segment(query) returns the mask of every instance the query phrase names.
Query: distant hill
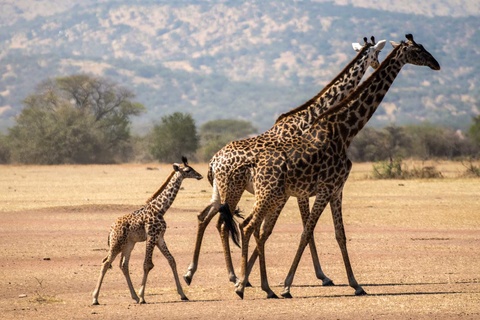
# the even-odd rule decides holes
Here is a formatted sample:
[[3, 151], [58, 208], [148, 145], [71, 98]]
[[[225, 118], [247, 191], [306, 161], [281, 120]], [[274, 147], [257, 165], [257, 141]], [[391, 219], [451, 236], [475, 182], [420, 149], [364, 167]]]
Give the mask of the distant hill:
[[[405, 66], [370, 123], [376, 127], [393, 123], [400, 125], [426, 121], [465, 130], [470, 124], [471, 117], [480, 114], [480, 61], [480, 1], [384, 1], [380, 2], [343, 0], [329, 1], [240, 1], [148, 0], [85, 1], [61, 0], [9, 0], [1, 3], [0, 19], [0, 130], [5, 131], [22, 108], [22, 101], [43, 79], [83, 72], [105, 76], [133, 90], [149, 112], [133, 120], [136, 132], [143, 132], [164, 115], [177, 111], [192, 113], [198, 125], [210, 120], [225, 118], [246, 119], [263, 131], [270, 127], [278, 115], [301, 104], [316, 94], [356, 55], [350, 43], [359, 42], [365, 36], [397, 41], [404, 40], [404, 33], [411, 33], [437, 58], [443, 69], [439, 72], [412, 66]], [[382, 60], [392, 48], [388, 44], [380, 56]]]

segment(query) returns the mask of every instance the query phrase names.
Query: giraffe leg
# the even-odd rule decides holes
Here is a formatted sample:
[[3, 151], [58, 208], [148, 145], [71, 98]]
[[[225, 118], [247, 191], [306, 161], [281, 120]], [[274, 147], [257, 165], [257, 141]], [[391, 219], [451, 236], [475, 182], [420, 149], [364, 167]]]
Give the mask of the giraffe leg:
[[[322, 280], [322, 286], [332, 286], [334, 285], [333, 281], [326, 276], [322, 270], [316, 247], [315, 243], [314, 234], [312, 234], [312, 237], [309, 242], [309, 246], [316, 276], [318, 279]], [[299, 207], [303, 225], [305, 224], [310, 214], [309, 201], [309, 197], [298, 197], [297, 202]]]
[[109, 268], [111, 268], [113, 262], [115, 258], [118, 253], [113, 254], [110, 250], [107, 256], [103, 259], [100, 273], [95, 289], [92, 294], [93, 299], [92, 304], [93, 305], [99, 305], [98, 298], [101, 286], [105, 275]]
[[[222, 199], [225, 199], [225, 203], [221, 206], [220, 210], [222, 214], [218, 221], [217, 226], [222, 242], [224, 255], [229, 281], [235, 284], [239, 282], [235, 272], [232, 261], [229, 238], [228, 239], [229, 231], [225, 224], [225, 220], [222, 218], [223, 214], [232, 215], [234, 213], [230, 210], [235, 210], [246, 187], [247, 180], [246, 179], [247, 174], [244, 170], [240, 170], [231, 176], [227, 183], [218, 183], [218, 188]], [[248, 282], [245, 286], [251, 286]]]
[[267, 294], [267, 298], [279, 298], [271, 289], [268, 282], [267, 272], [266, 268], [265, 249], [265, 244], [272, 232], [279, 215], [285, 204], [288, 198], [283, 199], [278, 199], [271, 203], [275, 203], [275, 207], [273, 209], [273, 215], [267, 214], [269, 218], [264, 220], [260, 227], [261, 228], [260, 232], [256, 235], [258, 256], [259, 260], [261, 281], [262, 290], [264, 290]]
[[183, 277], [188, 286], [190, 285], [198, 266], [199, 256], [205, 230], [212, 219], [218, 212], [219, 204], [215, 203], [212, 203], [203, 210], [198, 216], [198, 225], [196, 241], [194, 252], [193, 259], [188, 268], [187, 271]]
[[255, 227], [256, 219], [252, 218], [247, 225], [242, 224], [240, 225], [241, 237], [241, 247], [242, 251], [241, 268], [241, 277], [236, 284], [235, 292], [242, 300], [244, 296], [244, 290], [246, 286], [247, 282], [246, 273], [247, 266], [248, 252], [249, 241], [253, 232]]
[[290, 288], [293, 282], [294, 276], [299, 263], [304, 251], [312, 236], [317, 222], [326, 206], [328, 201], [324, 199], [328, 198], [324, 193], [322, 197], [317, 197], [314, 204], [311, 212], [304, 226], [299, 245], [297, 251], [288, 274], [284, 282], [284, 290], [281, 295], [285, 298], [291, 298]]
[[246, 287], [250, 287], [252, 286], [248, 280], [249, 276], [258, 257], [258, 252], [256, 248], [254, 249], [252, 253], [249, 260], [248, 261], [246, 273], [246, 277], [247, 281], [246, 283]]
[[141, 304], [145, 304], [146, 302], [144, 298], [146, 284], [149, 272], [153, 269], [154, 265], [152, 260], [153, 250], [156, 244], [156, 241], [150, 237], [147, 237], [146, 246], [146, 251], [144, 263], [144, 273], [140, 290], [139, 291], [139, 298], [140, 296], [139, 303]]
[[177, 290], [178, 294], [180, 295], [181, 299], [185, 301], [188, 300], [187, 296], [184, 294], [179, 278], [176, 266], [176, 263], [174, 258], [169, 251], [165, 241], [163, 235], [161, 235], [157, 244], [158, 247], [167, 260], [172, 270], [174, 277]]
[[[256, 190], [256, 200], [252, 212], [246, 220], [240, 226], [242, 241], [241, 245], [242, 249], [241, 270], [241, 277], [238, 283], [237, 283], [235, 292], [243, 299], [245, 286], [246, 287], [247, 282], [248, 256], [248, 247], [251, 236], [257, 228], [259, 230], [261, 225], [264, 221], [265, 215], [274, 208], [278, 207], [282, 209], [287, 199], [278, 199], [273, 196], [274, 191], [270, 191], [266, 194], [260, 196], [260, 191]], [[260, 247], [258, 247], [258, 240], [257, 243], [257, 248], [260, 265], [260, 269], [262, 277], [262, 287], [270, 297], [274, 299], [275, 295], [269, 288], [266, 276], [265, 262], [263, 252], [263, 248], [264, 242], [260, 243]], [[266, 233], [266, 238], [268, 237], [268, 233]], [[256, 238], [258, 237], [256, 233]]]
[[130, 277], [129, 266], [129, 262], [131, 254], [132, 251], [135, 245], [134, 241], [129, 243], [127, 243], [122, 252], [121, 258], [120, 261], [120, 268], [122, 271], [126, 279], [131, 295], [132, 299], [134, 299], [137, 303], [139, 302], [139, 298], [135, 291]]
[[332, 214], [334, 219], [335, 233], [336, 239], [341, 251], [349, 283], [350, 286], [355, 289], [355, 295], [365, 295], [367, 294], [361, 286], [357, 282], [354, 275], [349, 258], [346, 243], [346, 238], [342, 216], [342, 192], [330, 202]]
[[223, 221], [219, 218], [217, 225], [217, 229], [220, 235], [222, 243], [225, 261], [226, 264], [229, 281], [235, 284], [239, 281], [235, 273], [233, 264], [230, 252], [230, 248], [229, 237], [228, 239], [229, 232], [225, 225]]
[[[249, 276], [258, 257], [258, 252], [257, 248], [254, 249], [248, 261], [247, 266], [245, 277], [246, 279], [246, 287], [250, 287], [252, 286], [248, 280]], [[246, 224], [248, 224], [250, 220], [251, 216], [244, 220], [245, 225]], [[259, 235], [259, 229], [255, 229], [256, 235], [257, 238]]]

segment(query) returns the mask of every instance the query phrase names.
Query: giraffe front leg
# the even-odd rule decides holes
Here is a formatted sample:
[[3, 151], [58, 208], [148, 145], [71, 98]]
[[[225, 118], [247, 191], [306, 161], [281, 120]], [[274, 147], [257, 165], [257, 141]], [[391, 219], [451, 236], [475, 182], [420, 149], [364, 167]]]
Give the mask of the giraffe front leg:
[[295, 256], [288, 274], [284, 282], [284, 290], [281, 295], [285, 298], [292, 298], [290, 291], [297, 268], [299, 264], [304, 251], [312, 236], [317, 222], [326, 206], [328, 202], [328, 196], [325, 195], [321, 196], [317, 196], [311, 212], [307, 220], [304, 225], [304, 229], [302, 233], [299, 245]]
[[164, 240], [163, 236], [161, 236], [157, 245], [160, 250], [164, 256], [167, 260], [171, 268], [173, 273], [177, 291], [183, 301], [187, 301], [189, 300], [185, 294], [182, 288], [177, 271], [175, 259], [174, 258], [169, 251], [165, 241]]
[[155, 248], [155, 241], [151, 238], [147, 238], [146, 245], [146, 251], [144, 263], [144, 273], [143, 275], [141, 287], [139, 291], [139, 299], [138, 303], [143, 304], [147, 303], [146, 302], [144, 296], [145, 292], [146, 284], [149, 272], [153, 269], [154, 265], [152, 260], [153, 250], [154, 246]]
[[341, 251], [349, 283], [350, 286], [355, 289], [355, 295], [358, 296], [367, 294], [364, 290], [358, 283], [355, 278], [350, 262], [346, 244], [346, 238], [343, 221], [342, 214], [342, 196], [340, 192], [340, 195], [334, 199], [330, 202], [332, 214], [334, 219], [335, 233], [336, 239]]
[[198, 216], [198, 224], [196, 241], [194, 250], [193, 259], [189, 265], [187, 271], [183, 277], [188, 286], [190, 285], [198, 266], [199, 257], [202, 243], [205, 230], [212, 219], [218, 212], [219, 205], [212, 203], [203, 210]]
[[[332, 280], [325, 275], [322, 269], [316, 248], [314, 235], [313, 233], [309, 242], [309, 246], [314, 267], [316, 278], [322, 280], [322, 286], [333, 286], [334, 284]], [[310, 214], [309, 201], [309, 197], [297, 197], [297, 204], [298, 204], [302, 220], [302, 223], [304, 226]]]

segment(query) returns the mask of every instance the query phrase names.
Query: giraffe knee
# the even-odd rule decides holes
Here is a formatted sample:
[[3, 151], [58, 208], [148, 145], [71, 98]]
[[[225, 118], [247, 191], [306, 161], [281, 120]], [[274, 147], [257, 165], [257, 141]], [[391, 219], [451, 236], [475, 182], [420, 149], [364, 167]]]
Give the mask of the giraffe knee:
[[144, 271], [147, 272], [148, 272], [154, 268], [154, 266], [153, 262], [145, 262], [144, 265]]

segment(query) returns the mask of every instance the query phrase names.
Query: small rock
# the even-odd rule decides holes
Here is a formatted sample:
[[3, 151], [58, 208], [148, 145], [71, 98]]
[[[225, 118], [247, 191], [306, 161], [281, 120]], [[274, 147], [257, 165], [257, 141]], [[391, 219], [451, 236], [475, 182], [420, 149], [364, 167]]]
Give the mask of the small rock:
[[44, 257], [43, 260], [45, 261], [49, 261], [52, 260], [48, 257]]
[[27, 294], [21, 294], [17, 297], [22, 298], [26, 298], [27, 296]]

